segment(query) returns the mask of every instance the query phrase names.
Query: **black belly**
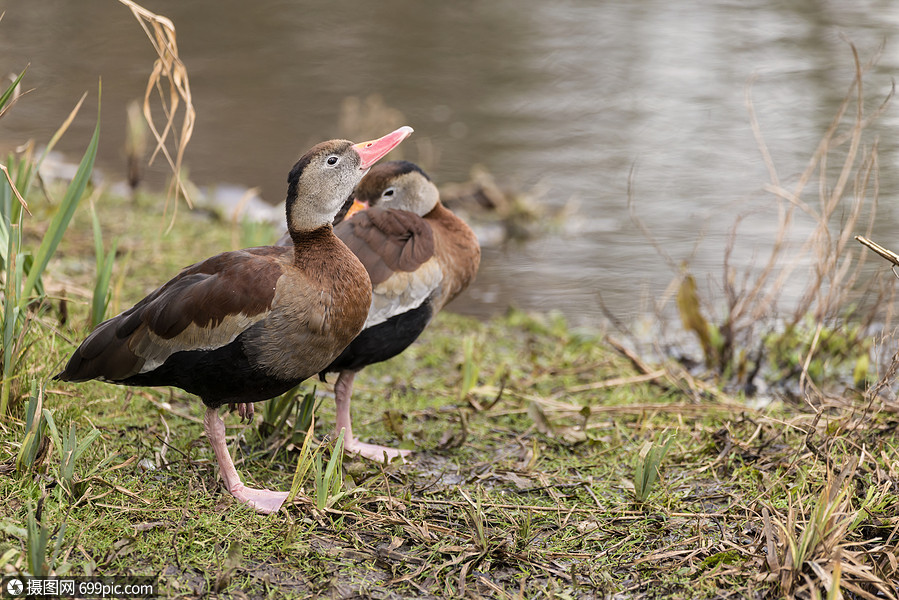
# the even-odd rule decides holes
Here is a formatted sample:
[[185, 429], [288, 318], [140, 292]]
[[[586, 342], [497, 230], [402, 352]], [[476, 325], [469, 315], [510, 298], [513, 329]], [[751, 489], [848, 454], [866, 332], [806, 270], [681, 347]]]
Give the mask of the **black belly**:
[[431, 301], [427, 300], [417, 308], [392, 317], [388, 320], [363, 330], [337, 358], [319, 374], [323, 381], [325, 373], [346, 370], [358, 371], [368, 365], [384, 361], [399, 354], [415, 341], [428, 324], [433, 314]]
[[150, 372], [138, 374], [116, 383], [138, 386], [175, 386], [200, 397], [207, 406], [215, 408], [224, 404], [258, 402], [275, 397], [293, 388], [304, 379], [283, 380], [268, 375], [252, 363], [244, 352], [240, 337], [225, 346], [212, 350], [200, 350], [176, 352], [157, 368]]

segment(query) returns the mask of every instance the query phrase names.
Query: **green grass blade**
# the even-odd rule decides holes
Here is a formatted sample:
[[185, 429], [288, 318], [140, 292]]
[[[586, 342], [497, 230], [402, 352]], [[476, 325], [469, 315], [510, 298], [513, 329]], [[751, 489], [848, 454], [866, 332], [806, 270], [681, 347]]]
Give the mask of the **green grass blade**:
[[57, 559], [62, 548], [62, 544], [65, 534], [67, 524], [64, 521], [60, 526], [59, 532], [58, 532], [51, 557], [49, 562], [49, 566], [51, 570], [56, 568]]
[[650, 440], [646, 441], [641, 448], [635, 469], [634, 486], [635, 497], [640, 502], [644, 502], [647, 498], [659, 475], [659, 468], [662, 460], [667, 453], [673, 441], [673, 435], [668, 435], [661, 444]]
[[458, 398], [460, 402], [465, 399], [473, 388], [476, 386], [479, 374], [479, 368], [475, 356], [475, 341], [473, 337], [469, 336], [463, 341], [463, 354], [464, 358], [462, 368], [462, 373]]
[[313, 417], [307, 430], [306, 434], [297, 463], [289, 494], [286, 501], [289, 503], [295, 498], [299, 491], [313, 462], [311, 456], [311, 445], [312, 433], [314, 429], [314, 417]]
[[42, 411], [50, 433], [51, 439], [58, 452], [62, 452], [63, 447], [62, 445], [60, 436], [51, 412], [49, 409], [44, 408]]
[[0, 115], [2, 115], [2, 109], [4, 109], [14, 93], [16, 88], [19, 84], [27, 71], [28, 67], [26, 66], [23, 70], [5, 91], [0, 97]]
[[[10, 536], [17, 538], [22, 541], [27, 540], [28, 533], [27, 528], [20, 526], [21, 525], [7, 522], [0, 522], [0, 531]], [[1, 560], [0, 563], [5, 564]], [[6, 556], [8, 552], [3, 555]]]
[[34, 513], [29, 506], [26, 529], [28, 533], [26, 544], [27, 546], [27, 555], [30, 571], [33, 576], [42, 576], [46, 575], [47, 568], [46, 559], [46, 550], [49, 537], [49, 531], [44, 525], [38, 523]]
[[75, 449], [77, 441], [75, 426], [74, 422], [71, 422], [68, 437], [64, 443], [64, 446], [61, 452], [61, 468], [60, 466], [61, 477], [68, 491], [71, 491], [71, 487], [74, 477]]
[[111, 297], [111, 292], [110, 288], [118, 241], [115, 241], [112, 245], [97, 275], [97, 281], [95, 285], [92, 316], [93, 323], [94, 327], [105, 319]]
[[79, 460], [80, 458], [95, 440], [99, 437], [100, 433], [97, 429], [92, 429], [85, 438], [80, 441], [75, 448], [74, 457], [73, 455], [74, 460]]
[[[7, 262], [7, 258], [9, 254], [9, 246], [10, 226], [8, 221], [3, 214], [3, 218], [0, 218], [0, 267], [5, 268]], [[0, 186], [0, 189], [9, 190], [8, 185], [6, 186]]]
[[21, 231], [18, 225], [13, 225], [7, 237], [5, 278], [2, 332], [2, 379], [0, 383], [0, 417], [5, 416], [7, 411], [14, 368], [17, 362], [16, 353], [16, 341], [19, 331], [19, 318], [21, 311], [18, 301], [22, 275], [23, 262], [17, 251], [21, 243]]
[[[13, 194], [12, 187], [13, 184], [4, 177], [0, 181], [0, 226], [8, 233], [9, 224], [13, 221], [12, 216], [12, 198]], [[2, 246], [0, 252], [5, 252], [6, 241], [5, 236], [2, 241]], [[9, 169], [9, 166], [13, 159], [10, 159], [7, 163], [7, 173]], [[6, 258], [4, 254], [1, 261], [6, 265]]]
[[339, 434], [326, 469], [325, 478], [326, 486], [328, 490], [328, 495], [332, 498], [338, 494], [343, 483], [342, 470], [342, 464], [344, 440], [345, 430], [342, 429]]
[[304, 395], [302, 402], [298, 408], [298, 412], [294, 428], [294, 432], [304, 432], [307, 437], [311, 436], [311, 431], [310, 427], [314, 421], [315, 397], [316, 388], [314, 386], [312, 391]]
[[324, 476], [323, 471], [321, 454], [317, 452], [314, 457], [315, 490], [316, 494], [316, 505], [319, 510], [325, 509], [328, 491], [324, 481]]
[[10, 155], [7, 162], [7, 168], [9, 177], [7, 184], [11, 179], [13, 186], [10, 191], [15, 197], [17, 201], [14, 203], [11, 195], [7, 201], [4, 197], [4, 209], [9, 216], [11, 222], [18, 221], [21, 216], [23, 207], [27, 206], [21, 194], [26, 194], [34, 173], [33, 150], [29, 146], [22, 157], [18, 159]]
[[42, 273], [59, 243], [69, 223], [89, 181], [96, 156], [99, 140], [100, 126], [99, 107], [100, 103], [98, 98], [98, 113], [97, 122], [91, 140], [72, 181], [69, 185], [64, 196], [34, 257], [34, 263], [30, 269], [19, 300], [20, 306], [24, 306], [30, 299], [31, 294], [37, 285]]
[[30, 399], [26, 411], [26, 421], [25, 434], [16, 459], [16, 470], [21, 472], [26, 468], [31, 468], [36, 458], [43, 435], [42, 406], [43, 394], [43, 389], [36, 380], [32, 382]]
[[276, 419], [273, 423], [275, 433], [281, 432], [290, 416], [293, 407], [296, 402], [296, 391], [294, 390], [278, 398], [279, 402], [277, 407], [277, 411]]
[[110, 285], [118, 241], [113, 243], [108, 254], [104, 250], [102, 228], [93, 203], [91, 203], [91, 211], [93, 228], [96, 263], [96, 274], [91, 307], [91, 326], [95, 327], [104, 320], [110, 297]]
[[103, 261], [104, 249], [102, 232], [102, 228], [93, 201], [90, 204], [94, 242], [95, 257], [98, 269], [99, 270], [100, 263]]
[[646, 496], [646, 462], [645, 458], [651, 447], [651, 441], [646, 441], [641, 448], [635, 467], [634, 485], [635, 495], [638, 501], [643, 501]]

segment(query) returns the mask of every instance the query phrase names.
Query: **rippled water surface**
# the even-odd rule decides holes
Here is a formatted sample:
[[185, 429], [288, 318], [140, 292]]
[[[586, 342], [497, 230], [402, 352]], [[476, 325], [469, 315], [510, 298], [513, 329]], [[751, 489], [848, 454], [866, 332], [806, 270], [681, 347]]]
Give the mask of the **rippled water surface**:
[[[404, 145], [405, 157], [425, 164], [438, 184], [466, 180], [473, 165], [483, 165], [502, 182], [543, 191], [539, 201], [551, 210], [576, 204], [576, 215], [544, 236], [521, 245], [486, 249], [479, 280], [453, 307], [470, 314], [490, 314], [511, 305], [538, 310], [560, 309], [578, 323], [595, 324], [603, 319], [598, 296], [621, 319], [633, 318], [666, 289], [674, 273], [630, 218], [627, 197], [631, 169], [635, 211], [675, 265], [689, 259], [703, 289], [717, 292], [726, 239], [737, 215], [746, 214], [731, 263], [741, 269], [762, 261], [776, 230], [777, 204], [761, 189], [770, 179], [750, 127], [746, 98], [748, 80], [761, 129], [780, 177], [789, 185], [804, 168], [853, 79], [851, 39], [864, 62], [883, 51], [864, 83], [870, 111], [888, 94], [899, 65], [899, 4], [888, 0], [847, 2], [561, 1], [506, 0], [429, 3], [402, 0], [344, 3], [269, 0], [208, 2], [147, 1], [145, 6], [174, 20], [181, 55], [189, 71], [198, 120], [186, 161], [192, 178], [201, 185], [228, 184], [260, 188], [262, 196], [273, 203], [283, 201], [286, 174], [296, 157], [313, 143], [337, 135], [343, 99], [379, 95], [387, 106], [400, 111], [417, 133]], [[86, 109], [61, 146], [76, 156], [89, 139], [98, 76], [103, 79], [103, 128], [99, 166], [112, 177], [123, 172], [125, 105], [142, 94], [154, 54], [132, 13], [113, 0], [81, 2], [0, 2], [6, 14], [0, 24], [3, 69], [15, 72], [30, 63], [26, 81], [32, 90], [0, 124], [0, 141], [8, 145], [30, 138], [46, 141], [84, 91], [92, 93]], [[865, 145], [879, 137], [880, 197], [876, 234], [883, 245], [899, 246], [895, 212], [897, 111], [891, 106], [869, 131]], [[798, 217], [790, 239], [798, 245], [812, 225]], [[799, 278], [791, 293], [802, 291]]]

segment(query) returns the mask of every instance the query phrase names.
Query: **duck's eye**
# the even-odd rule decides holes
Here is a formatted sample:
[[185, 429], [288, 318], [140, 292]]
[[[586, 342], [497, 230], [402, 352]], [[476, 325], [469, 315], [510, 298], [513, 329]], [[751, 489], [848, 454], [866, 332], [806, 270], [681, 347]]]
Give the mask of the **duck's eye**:
[[393, 187], [387, 189], [383, 192], [382, 196], [387, 197], [393, 196], [395, 191]]
[[337, 164], [339, 162], [339, 158], [336, 156], [329, 156], [327, 160], [327, 164], [332, 166]]

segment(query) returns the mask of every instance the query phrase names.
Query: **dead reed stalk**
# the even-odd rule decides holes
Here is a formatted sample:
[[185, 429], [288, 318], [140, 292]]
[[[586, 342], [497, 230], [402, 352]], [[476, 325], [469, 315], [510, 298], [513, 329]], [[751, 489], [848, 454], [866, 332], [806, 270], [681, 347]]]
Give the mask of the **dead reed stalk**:
[[[687, 267], [675, 264], [636, 216], [632, 217], [669, 266], [678, 273], [676, 280], [678, 307], [685, 329], [694, 333], [701, 342], [707, 366], [723, 378], [723, 383], [737, 384], [750, 393], [754, 388], [752, 381], [761, 368], [765, 355], [773, 351], [768, 347], [770, 336], [787, 334], [804, 340], [797, 369], [801, 395], [816, 390], [808, 372], [813, 360], [822, 349], [823, 339], [850, 316], [861, 322], [860, 327], [840, 329], [853, 353], [868, 355], [868, 325], [885, 315], [880, 309], [885, 299], [895, 294], [894, 281], [884, 282], [880, 273], [864, 282], [861, 278], [866, 257], [849, 243], [860, 229], [869, 234], [873, 227], [879, 193], [877, 136], [867, 142], [866, 131], [883, 112], [894, 95], [894, 87], [871, 113], [865, 111], [864, 77], [876, 62], [879, 52], [863, 65], [854, 44], [847, 41], [853, 55], [854, 77], [835, 114], [804, 169], [790, 190], [783, 182], [766, 143], [751, 98], [752, 79], [746, 87], [746, 102], [752, 129], [770, 179], [763, 189], [774, 196], [777, 213], [777, 228], [762, 268], [747, 267], [740, 276], [731, 263], [743, 215], [736, 218], [725, 248], [723, 282], [724, 315], [707, 319], [702, 313], [704, 304]], [[794, 285], [798, 278], [806, 285], [786, 318], [774, 322], [787, 287]], [[798, 247], [791, 246], [790, 234], [800, 214], [812, 221], [812, 231]], [[858, 315], [857, 299], [867, 298], [867, 312]], [[828, 166], [835, 156], [840, 160], [835, 169]], [[818, 182], [815, 190], [808, 189], [813, 182]]]
[[[173, 178], [167, 194], [166, 207], [167, 212], [170, 198], [174, 198], [173, 220], [177, 211], [179, 195], [192, 207], [188, 191], [182, 176], [184, 153], [192, 135], [196, 116], [191, 94], [187, 70], [180, 58], [177, 45], [175, 27], [171, 20], [147, 10], [132, 0], [118, 0], [132, 11], [158, 54], [144, 94], [143, 113], [156, 142], [156, 146], [149, 160], [150, 164], [158, 154], [163, 154], [173, 173]], [[163, 114], [162, 125], [158, 126], [152, 110], [154, 90], [159, 101]], [[180, 128], [175, 127], [182, 101], [183, 105]], [[174, 158], [167, 145], [171, 135], [174, 148]]]

